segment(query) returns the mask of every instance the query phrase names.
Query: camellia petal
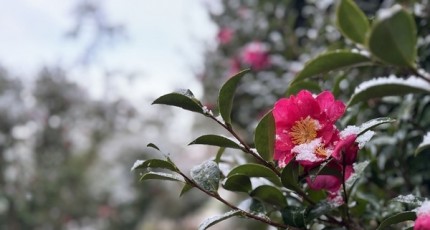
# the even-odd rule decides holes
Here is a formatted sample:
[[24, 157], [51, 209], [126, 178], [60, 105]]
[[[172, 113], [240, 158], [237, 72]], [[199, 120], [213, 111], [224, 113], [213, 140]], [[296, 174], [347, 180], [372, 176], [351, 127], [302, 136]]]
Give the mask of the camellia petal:
[[[340, 101], [336, 101], [331, 92], [325, 91], [316, 96], [306, 90], [302, 90], [295, 96], [293, 95], [288, 98], [281, 99], [276, 102], [273, 109], [276, 131], [276, 138], [274, 159], [278, 161], [278, 166], [282, 167], [293, 158], [300, 154], [298, 161], [301, 165], [309, 168], [316, 166], [325, 160], [330, 157], [335, 147], [334, 143], [339, 140], [339, 132], [334, 124], [337, 120], [345, 111], [345, 105]], [[317, 138], [319, 140], [316, 146], [312, 146], [312, 148], [306, 148], [311, 143], [316, 143]]]

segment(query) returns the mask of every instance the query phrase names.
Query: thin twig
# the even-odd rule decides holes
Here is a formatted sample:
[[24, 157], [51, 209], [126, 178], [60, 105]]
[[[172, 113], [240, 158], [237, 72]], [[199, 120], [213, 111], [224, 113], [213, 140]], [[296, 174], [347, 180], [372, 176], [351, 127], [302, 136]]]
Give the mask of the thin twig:
[[299, 228], [297, 228], [283, 224], [279, 223], [273, 221], [268, 218], [265, 218], [246, 211], [242, 209], [241, 209], [227, 201], [223, 198], [217, 193], [214, 193], [206, 190], [200, 186], [192, 180], [179, 170], [177, 172], [184, 178], [186, 182], [190, 184], [206, 194], [216, 199], [231, 208], [231, 209], [239, 211], [243, 216], [254, 219], [261, 222], [265, 223], [278, 228], [284, 229], [299, 230]]

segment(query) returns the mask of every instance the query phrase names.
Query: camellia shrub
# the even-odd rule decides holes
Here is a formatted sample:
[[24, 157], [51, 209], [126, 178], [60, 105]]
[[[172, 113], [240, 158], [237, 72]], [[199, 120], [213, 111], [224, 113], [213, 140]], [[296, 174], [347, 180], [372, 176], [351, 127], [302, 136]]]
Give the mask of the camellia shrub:
[[[280, 229], [430, 229], [430, 204], [426, 197], [429, 193], [428, 176], [430, 137], [430, 76], [422, 67], [417, 50], [417, 25], [412, 12], [406, 7], [397, 5], [378, 13], [377, 17], [370, 20], [352, 0], [340, 0], [336, 10], [336, 27], [354, 48], [328, 51], [309, 60], [285, 88], [286, 96], [273, 102], [273, 107], [263, 116], [255, 127], [252, 141], [247, 141], [235, 127], [231, 117], [234, 101], [235, 91], [250, 73], [269, 67], [271, 62], [264, 45], [256, 41], [244, 46], [242, 59], [253, 68], [239, 72], [228, 79], [219, 90], [217, 106], [212, 112], [189, 90], [167, 94], [156, 99], [153, 103], [174, 106], [201, 114], [227, 131], [229, 136], [214, 134], [200, 136], [189, 143], [221, 147], [214, 157], [192, 168], [190, 173], [182, 171], [166, 154], [164, 159], [137, 160], [132, 169], [141, 172], [140, 181], [153, 179], [174, 181], [184, 184], [180, 196], [194, 188], [226, 205], [231, 210], [223, 215], [209, 218], [200, 225], [199, 229], [206, 229], [219, 222], [235, 216], [253, 219]], [[329, 76], [333, 71], [359, 68], [363, 66], [392, 70], [389, 76], [360, 81], [356, 79], [355, 91], [344, 100], [335, 97], [333, 91], [339, 91], [340, 81], [330, 81], [333, 85], [317, 93], [313, 92], [316, 79], [322, 75]], [[230, 201], [219, 193], [220, 189], [246, 194], [246, 202]], [[235, 32], [224, 28], [218, 36], [221, 43], [229, 43]], [[243, 155], [246, 162], [239, 162], [226, 158], [226, 149], [238, 150], [233, 153]], [[156, 144], [147, 145], [161, 152]], [[368, 112], [370, 107], [378, 111]]]

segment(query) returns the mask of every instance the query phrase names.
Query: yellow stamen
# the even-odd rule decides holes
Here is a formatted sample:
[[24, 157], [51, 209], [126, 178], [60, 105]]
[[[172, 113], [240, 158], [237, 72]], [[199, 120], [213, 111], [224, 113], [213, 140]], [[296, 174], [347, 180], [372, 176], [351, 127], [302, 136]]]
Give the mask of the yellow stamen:
[[317, 136], [318, 123], [314, 120], [309, 117], [306, 118], [296, 122], [292, 128], [290, 133], [292, 140], [293, 143], [297, 145], [308, 143], [315, 139]]
[[320, 146], [315, 150], [315, 152], [318, 157], [325, 158], [328, 156], [328, 152], [327, 151], [324, 147]]

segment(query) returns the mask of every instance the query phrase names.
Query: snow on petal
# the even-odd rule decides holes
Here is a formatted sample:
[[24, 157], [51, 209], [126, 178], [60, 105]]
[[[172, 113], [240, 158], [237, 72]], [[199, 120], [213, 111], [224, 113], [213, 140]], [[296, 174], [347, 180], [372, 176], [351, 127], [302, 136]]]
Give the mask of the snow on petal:
[[303, 144], [295, 146], [291, 151], [292, 152], [297, 153], [296, 160], [299, 161], [306, 161], [313, 162], [320, 161], [320, 158], [317, 157], [315, 153], [316, 149], [321, 145], [321, 138], [316, 138], [316, 139], [308, 143]]

